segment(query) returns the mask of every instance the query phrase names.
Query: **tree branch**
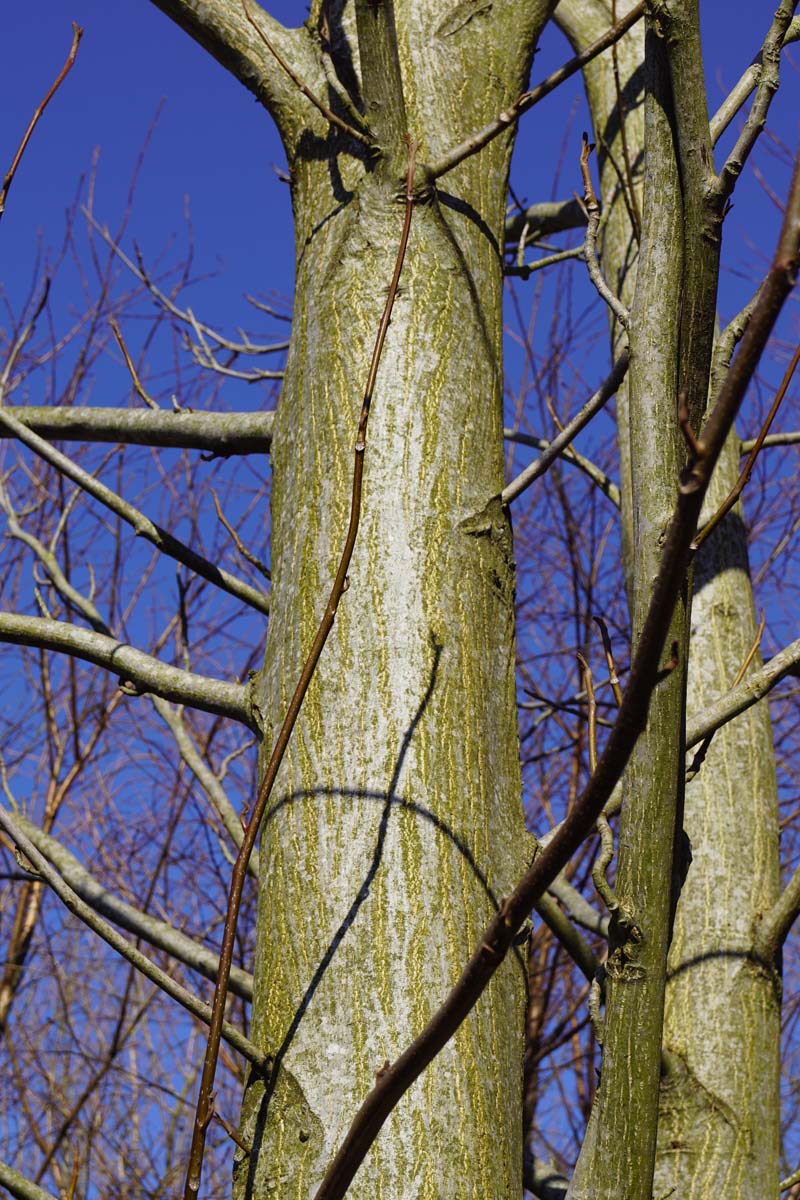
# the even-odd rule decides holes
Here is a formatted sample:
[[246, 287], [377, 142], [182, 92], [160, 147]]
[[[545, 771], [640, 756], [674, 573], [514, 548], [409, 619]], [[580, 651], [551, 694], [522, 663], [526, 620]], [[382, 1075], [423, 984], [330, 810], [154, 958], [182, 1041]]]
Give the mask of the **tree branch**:
[[[711, 144], [715, 144], [760, 82], [762, 77], [762, 55], [763, 51], [759, 51], [748, 68], [739, 79], [710, 121]], [[781, 49], [800, 39], [800, 18], [795, 17], [784, 34]]]
[[153, 522], [140, 511], [10, 414], [10, 410], [0, 406], [0, 428], [18, 440], [131, 526], [136, 534], [153, 544], [159, 551], [180, 562], [200, 576], [264, 614], [269, 613], [269, 596], [258, 589], [218, 567]]
[[610, 374], [598, 390], [563, 429], [539, 458], [525, 468], [502, 492], [501, 499], [504, 504], [509, 504], [537, 479], [547, 471], [552, 464], [564, 451], [579, 433], [616, 392], [625, 376], [629, 361], [629, 352], [624, 350], [615, 363]]
[[782, 0], [774, 16], [761, 50], [759, 77], [754, 100], [744, 126], [718, 176], [717, 185], [717, 195], [726, 198], [733, 192], [736, 182], [758, 138], [765, 128], [767, 115], [772, 101], [778, 89], [781, 51], [790, 25], [797, 0]]
[[[284, 138], [302, 125], [304, 105], [299, 92], [247, 21], [240, 0], [152, 0], [153, 4], [202, 46], [269, 109]], [[304, 55], [310, 57], [310, 39], [306, 27], [288, 30], [256, 4], [258, 22], [284, 56], [297, 65], [297, 59]]]
[[202, 412], [94, 407], [24, 407], [6, 406], [4, 412], [44, 439], [98, 443], [113, 443], [182, 449], [196, 449], [218, 456], [270, 453], [274, 412]]
[[0, 1160], [0, 1183], [15, 1200], [57, 1200], [51, 1193], [46, 1191]]
[[72, 21], [73, 36], [71, 47], [64, 65], [35, 111], [18, 147], [13, 159], [0, 187], [0, 219], [4, 213], [7, 196], [23, 155], [37, 124], [49, 103], [68, 74], [75, 62], [80, 42], [84, 32], [82, 28]]
[[800, 666], [800, 639], [797, 639], [778, 653], [759, 669], [753, 672], [741, 683], [720, 697], [717, 701], [687, 723], [686, 736], [687, 750], [696, 746], [716, 731], [765, 697], [786, 675], [798, 673]]
[[557, 233], [586, 226], [586, 213], [578, 201], [572, 198], [566, 201], [537, 203], [520, 212], [514, 214], [506, 220], [504, 240], [506, 245], [518, 243], [527, 227], [527, 241], [533, 241]]
[[[218, 963], [218, 956], [170, 924], [149, 915], [122, 900], [99, 883], [71, 852], [56, 839], [39, 828], [19, 811], [12, 818], [5, 812], [6, 819], [13, 819], [16, 832], [9, 835], [17, 842], [16, 833], [32, 845], [34, 851], [53, 866], [66, 887], [83, 903], [96, 913], [159, 949], [207, 979], [215, 979]], [[231, 991], [248, 1002], [252, 1002], [253, 986], [252, 975], [235, 967], [231, 976]], [[18, 842], [39, 872], [44, 873], [22, 843]]]
[[[202, 788], [221, 820], [224, 827], [238, 851], [241, 846], [244, 834], [242, 823], [219, 779], [198, 750], [187, 728], [180, 711], [158, 697], [152, 696], [152, 702], [157, 712], [171, 732], [181, 758]], [[259, 872], [259, 853], [253, 850], [248, 866], [249, 873], [257, 880]]]
[[584, 50], [554, 72], [534, 88], [520, 95], [514, 103], [485, 126], [446, 153], [438, 160], [428, 166], [428, 176], [432, 179], [439, 178], [469, 157], [477, 153], [519, 119], [526, 112], [568, 78], [580, 70], [593, 59], [620, 39], [643, 16], [645, 9], [644, 0], [640, 0], [620, 21]]
[[0, 642], [33, 646], [70, 655], [104, 668], [118, 675], [124, 690], [135, 689], [136, 693], [151, 693], [165, 699], [236, 720], [258, 733], [256, 720], [249, 706], [248, 689], [243, 685], [203, 676], [163, 663], [158, 659], [112, 637], [57, 620], [0, 612]]
[[[578, 468], [592, 480], [618, 510], [621, 504], [620, 490], [617, 484], [593, 462], [577, 452], [573, 447], [569, 446], [561, 454], [562, 459]], [[506, 441], [524, 445], [544, 451], [551, 450], [552, 443], [542, 438], [509, 429], [504, 429], [504, 437]]]
[[[174, 980], [143, 954], [136, 946], [129, 942], [82, 900], [51, 865], [19, 827], [19, 820], [0, 806], [0, 825], [29, 861], [41, 877], [75, 916], [142, 974], [183, 1007], [206, 1024], [210, 1022], [211, 1008]], [[225, 1021], [222, 1037], [249, 1061], [262, 1070], [266, 1064], [266, 1058], [257, 1047], [235, 1027]]]

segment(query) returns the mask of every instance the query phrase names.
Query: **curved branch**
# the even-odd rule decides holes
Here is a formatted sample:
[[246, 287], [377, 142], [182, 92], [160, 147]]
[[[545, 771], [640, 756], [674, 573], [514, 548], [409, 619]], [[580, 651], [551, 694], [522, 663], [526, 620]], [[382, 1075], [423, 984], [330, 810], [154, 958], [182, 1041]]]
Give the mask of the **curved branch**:
[[[17, 813], [11, 818], [7, 811], [0, 808], [0, 813], [7, 822], [13, 821], [15, 829], [9, 833], [40, 873], [47, 876], [33, 856], [40, 855], [56, 869], [59, 877], [76, 897], [96, 913], [166, 953], [172, 958], [210, 980], [215, 979], [218, 963], [218, 956], [168, 923], [145, 913], [124, 901], [101, 885], [70, 851], [54, 838], [40, 829], [21, 813]], [[231, 991], [249, 1003], [252, 999], [253, 985], [252, 976], [239, 968], [234, 968], [231, 977]], [[32, 844], [34, 855], [18, 840], [17, 835]]]
[[[170, 730], [181, 758], [198, 782], [216, 811], [237, 850], [241, 848], [244, 832], [240, 819], [235, 811], [221, 782], [197, 748], [186, 726], [181, 713], [159, 698], [152, 696], [152, 702], [158, 714]], [[253, 850], [248, 866], [249, 873], [257, 880], [259, 873], [259, 853]]]
[[0, 642], [32, 646], [65, 653], [104, 668], [118, 675], [126, 690], [134, 689], [139, 693], [149, 693], [208, 712], [234, 719], [258, 732], [248, 701], [248, 689], [243, 685], [203, 676], [163, 663], [158, 659], [112, 637], [57, 620], [0, 612]]
[[[152, 0], [153, 4], [209, 52], [225, 69], [266, 105], [284, 137], [302, 122], [304, 105], [300, 93], [247, 21], [240, 0]], [[289, 61], [296, 60], [308, 38], [308, 32], [304, 27], [288, 30], [258, 5], [254, 5], [259, 23], [272, 41]]]
[[0, 407], [0, 428], [18, 440], [131, 526], [136, 534], [153, 544], [158, 550], [186, 566], [200, 576], [264, 614], [269, 613], [269, 596], [212, 563], [156, 524], [139, 510], [11, 415], [8, 409]]
[[100, 443], [113, 443], [182, 449], [198, 449], [218, 456], [269, 453], [274, 416], [274, 412], [202, 412], [94, 407], [7, 406], [3, 411], [44, 439]]

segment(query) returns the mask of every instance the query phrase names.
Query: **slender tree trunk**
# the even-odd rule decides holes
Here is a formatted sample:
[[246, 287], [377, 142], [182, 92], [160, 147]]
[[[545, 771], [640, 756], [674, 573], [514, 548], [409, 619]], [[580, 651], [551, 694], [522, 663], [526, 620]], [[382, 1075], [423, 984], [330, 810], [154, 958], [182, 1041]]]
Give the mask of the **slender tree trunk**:
[[[648, 733], [637, 749], [626, 784], [627, 814], [634, 803], [643, 817], [634, 823], [623, 814], [618, 869], [620, 897], [629, 900], [632, 866], [658, 858], [658, 829], [663, 828], [660, 929], [669, 881], [668, 794], [672, 791], [676, 817], [683, 803], [683, 835], [678, 842], [672, 887], [686, 874], [674, 919], [666, 976], [661, 1086], [654, 1148], [653, 1072], [645, 1107], [637, 1088], [644, 1044], [654, 1045], [660, 998], [649, 1038], [641, 1021], [655, 1001], [645, 984], [637, 1000], [614, 1013], [618, 981], [610, 981], [608, 1026], [601, 1091], [570, 1195], [650, 1196], [647, 1178], [655, 1155], [654, 1197], [728, 1195], [750, 1200], [777, 1194], [779, 1131], [779, 975], [775, 963], [760, 961], [756, 947], [759, 918], [776, 902], [779, 874], [776, 785], [768, 708], [758, 705], [716, 736], [698, 775], [683, 790], [671, 756], [669, 789], [653, 755], [665, 753], [661, 738], [651, 736], [660, 709], [654, 704]], [[657, 449], [658, 439], [674, 433], [677, 394], [674, 373], [658, 382], [658, 359], [669, 355], [669, 340], [678, 331], [682, 297], [668, 281], [678, 279], [681, 229], [670, 228], [683, 211], [667, 121], [669, 83], [661, 81], [667, 94], [649, 115], [647, 174], [656, 185], [644, 206], [648, 231], [638, 265], [648, 281], [638, 306], [634, 301], [633, 368], [618, 405], [626, 580], [636, 628], [637, 593], [646, 589], [659, 529], [645, 514], [671, 502], [676, 478]], [[702, 548], [695, 563], [687, 689], [689, 713], [698, 713], [730, 687], [754, 640], [755, 628], [744, 524], [738, 510]], [[637, 265], [629, 213], [619, 204], [625, 153], [614, 114], [617, 100], [612, 54], [605, 54], [584, 72], [602, 164], [603, 197], [613, 205], [602, 250], [605, 273], [623, 299], [631, 296], [631, 264]], [[645, 137], [637, 84], [641, 85], [642, 29], [636, 27], [617, 47], [617, 73], [626, 114], [627, 154], [638, 180]], [[599, 32], [611, 9], [592, 0], [563, 0], [557, 17], [578, 50]], [[732, 438], [718, 466], [706, 506], [708, 516], [726, 495], [738, 473], [738, 446]], [[659, 247], [672, 256], [659, 273], [651, 259]], [[642, 1160], [641, 1139], [648, 1147], [644, 1174], [628, 1163]], [[620, 949], [611, 946], [612, 975]], [[651, 344], [642, 336], [646, 323], [651, 324]], [[648, 811], [647, 794], [652, 791], [655, 807]]]
[[[522, 819], [514, 676], [514, 569], [510, 525], [497, 497], [502, 488], [501, 243], [511, 135], [449, 174], [416, 205], [405, 266], [377, 382], [368, 436], [362, 520], [346, 594], [294, 734], [263, 831], [253, 1036], [277, 1061], [269, 1080], [250, 1079], [241, 1124], [254, 1152], [237, 1162], [235, 1195], [309, 1197], [379, 1070], [420, 1030], [455, 980], [490, 913], [524, 867], [527, 843]], [[400, 234], [406, 149], [396, 141], [369, 167], [342, 152], [341, 137], [307, 132], [290, 155], [297, 252], [295, 307], [287, 374], [273, 432], [273, 593], [266, 663], [258, 688], [267, 744], [279, 723], [325, 604], [346, 530], [357, 413]], [[522, 959], [513, 955], [457, 1037], [396, 1110], [350, 1189], [353, 1196], [431, 1197], [469, 1193], [517, 1197], [521, 1171], [521, 1063], [525, 976]], [[518, 3], [500, 13], [487, 6], [455, 22], [451, 4], [394, 6], [408, 125], [423, 164], [490, 119], [525, 87], [528, 53], [547, 7]], [[370, 120], [396, 139], [381, 90], [388, 72], [379, 47], [361, 48], [361, 86]], [[348, 52], [358, 64], [353, 20], [330, 31], [343, 76]], [[367, 10], [361, 36], [380, 37], [380, 17]]]

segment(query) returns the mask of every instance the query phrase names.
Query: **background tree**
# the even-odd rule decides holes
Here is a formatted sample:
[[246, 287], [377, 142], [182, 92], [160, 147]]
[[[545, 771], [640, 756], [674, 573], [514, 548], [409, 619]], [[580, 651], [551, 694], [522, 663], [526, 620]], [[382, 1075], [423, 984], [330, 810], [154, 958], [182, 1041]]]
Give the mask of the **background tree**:
[[[549, 1093], [541, 1062], [568, 1045], [576, 1056], [575, 1082], [552, 1076], [577, 1109], [576, 1138], [593, 1101], [595, 1046], [605, 996], [601, 1085], [571, 1185], [572, 1195], [765, 1194], [778, 1189], [779, 950], [797, 909], [793, 879], [778, 899], [777, 795], [765, 705], [704, 741], [740, 710], [725, 699], [741, 666], [767, 690], [797, 661], [793, 645], [759, 676], [744, 523], [734, 509], [693, 558], [695, 608], [691, 607], [690, 539], [736, 478], [740, 445], [729, 428], [794, 276], [800, 218], [795, 183], [774, 265], [751, 304], [715, 337], [720, 234], [733, 186], [765, 122], [794, 5], [778, 8], [757, 63], [709, 125], [696, 8], [675, 3], [633, 8], [564, 0], [555, 16], [581, 56], [598, 149], [602, 219], [584, 154], [584, 204], [536, 206], [506, 221], [507, 179], [515, 121], [552, 86], [523, 94], [530, 60], [552, 5], [317, 4], [297, 31], [239, 4], [160, 4], [269, 108], [287, 150], [296, 230], [297, 278], [287, 370], [276, 415], [154, 413], [118, 323], [144, 296], [160, 301], [152, 333], [183, 327], [193, 359], [218, 379], [199, 404], [214, 411], [221, 378], [254, 372], [244, 357], [280, 352], [281, 341], [217, 334], [180, 301], [190, 269], [164, 283], [138, 258], [126, 264], [134, 291], [120, 297], [113, 286], [123, 228], [103, 264], [93, 242], [97, 295], [75, 330], [75, 365], [60, 403], [35, 412], [8, 402], [63, 349], [62, 339], [31, 340], [48, 307], [39, 294], [9, 331], [0, 421], [25, 448], [8, 460], [3, 498], [12, 548], [0, 637], [38, 649], [26, 667], [48, 734], [29, 734], [31, 711], [15, 716], [3, 828], [23, 856], [6, 881], [14, 903], [2, 999], [6, 1030], [38, 936], [41, 998], [55, 986], [56, 1030], [5, 1038], [21, 1119], [11, 1138], [38, 1142], [38, 1177], [70, 1195], [120, 1176], [148, 1195], [175, 1189], [185, 1153], [185, 1096], [197, 1090], [194, 1059], [150, 1078], [163, 1046], [163, 1001], [126, 968], [98, 1006], [80, 970], [49, 969], [54, 928], [41, 918], [42, 882], [65, 881], [96, 911], [176, 961], [211, 976], [225, 906], [223, 861], [243, 839], [228, 792], [254, 798], [246, 770], [257, 742], [265, 764], [326, 604], [347, 528], [353, 454], [365, 463], [358, 536], [344, 597], [288, 746], [261, 832], [255, 980], [247, 974], [254, 888], [247, 889], [231, 993], [254, 1007], [236, 1047], [250, 1064], [236, 1154], [235, 1193], [307, 1195], [339, 1195], [360, 1163], [350, 1192], [517, 1194], [520, 1188], [522, 1015], [528, 987], [527, 1142], [564, 1134], [533, 1119]], [[611, 314], [612, 372], [584, 414], [562, 427], [556, 398], [578, 337], [563, 335], [532, 375], [560, 434], [537, 463], [504, 487], [500, 302], [504, 270], [531, 275], [525, 248], [558, 231], [587, 225], [578, 254]], [[592, 673], [556, 666], [549, 692], [538, 669], [522, 735], [542, 745], [530, 762], [557, 829], [539, 853], [522, 828], [513, 647], [514, 566], [507, 508], [551, 465], [540, 505], [558, 512], [553, 550], [534, 542], [534, 617], [554, 620], [539, 563], [571, 582], [555, 645], [602, 662], [590, 617], [600, 607], [616, 635], [609, 676], [633, 659], [624, 700], [599, 710], [612, 727], [597, 767]], [[101, 449], [59, 457], [38, 437], [271, 453], [271, 589], [238, 578], [220, 558], [244, 554], [264, 489], [216, 462], [204, 477], [150, 460], [149, 472]], [[140, 411], [76, 409], [112, 317]], [[89, 770], [104, 802], [103, 821], [71, 804], [60, 842], [77, 832], [126, 902], [98, 887], [51, 836], [71, 790]], [[617, 880], [607, 883], [607, 854], [593, 872], [611, 923], [581, 898], [596, 820], [605, 849], [620, 805], [613, 788], [633, 748], [622, 793]], [[616, 393], [620, 487], [598, 436], [590, 463], [568, 447], [573, 435]], [[401, 268], [366, 438], [355, 430], [389, 281]], [[227, 1093], [200, 1096], [186, 1195], [196, 1192], [200, 1147], [213, 1113], [232, 1125]], [[601, 570], [607, 544], [620, 547], [631, 628]], [[712, 143], [754, 90], [751, 112], [732, 150], [714, 166]], [[170, 731], [182, 765], [164, 770], [162, 740], [148, 737], [140, 712], [149, 705]], [[534, 901], [559, 943], [536, 929], [525, 961], [513, 938]], [[226, 486], [213, 534], [200, 524], [200, 502], [214, 473]], [[605, 967], [564, 914], [565, 909], [610, 943]], [[556, 725], [566, 738], [572, 765], [544, 776]], [[597, 487], [620, 505], [620, 530], [600, 532]], [[154, 774], [152, 810], [131, 795], [132, 767]], [[264, 669], [258, 671], [262, 635], [239, 615], [241, 603], [270, 620]], [[541, 1196], [564, 1188], [531, 1160], [526, 1181]], [[142, 516], [154, 479], [164, 484], [157, 527]], [[138, 1151], [120, 1169], [116, 1139], [131, 1125]], [[211, 821], [189, 819], [198, 796], [188, 774], [214, 807]], [[564, 966], [562, 945], [593, 984], [588, 996]], [[538, 508], [517, 523], [518, 549], [539, 525]], [[96, 1046], [73, 1032], [96, 1009]], [[72, 1080], [47, 1060], [68, 1043]], [[157, 548], [128, 551], [127, 526]], [[703, 749], [684, 788], [685, 748]], [[178, 375], [182, 408], [201, 385]], [[113, 723], [113, 772], [106, 771], [103, 740]], [[127, 833], [123, 844], [106, 819], [116, 806]], [[169, 1087], [156, 1118], [143, 1096]], [[120, 1086], [119, 1061], [132, 1053], [131, 1084]], [[139, 599], [150, 582], [156, 604], [145, 614]], [[235, 511], [244, 543], [231, 533], [224, 511]], [[704, 518], [698, 507], [720, 454]], [[192, 938], [164, 917], [189, 918]], [[36, 1101], [20, 1084], [35, 1069]], [[366, 1113], [343, 1140], [363, 1098]], [[413, 1083], [440, 1044], [438, 1062]], [[228, 1057], [229, 1083], [243, 1070]]]

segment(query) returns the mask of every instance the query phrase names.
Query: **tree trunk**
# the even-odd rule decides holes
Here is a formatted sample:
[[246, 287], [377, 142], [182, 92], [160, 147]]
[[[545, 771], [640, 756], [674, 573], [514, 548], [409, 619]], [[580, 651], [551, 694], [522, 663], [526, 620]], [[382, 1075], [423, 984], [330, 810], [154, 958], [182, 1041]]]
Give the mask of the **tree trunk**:
[[[503, 484], [501, 319], [504, 206], [512, 137], [509, 133], [447, 176], [416, 205], [407, 256], [377, 381], [367, 445], [362, 520], [346, 595], [299, 719], [263, 830], [253, 1038], [276, 1058], [270, 1079], [250, 1078], [241, 1126], [254, 1151], [237, 1159], [235, 1196], [309, 1197], [381, 1067], [417, 1034], [457, 977], [491, 912], [525, 866], [514, 678], [514, 569], [510, 525], [498, 499]], [[273, 589], [266, 663], [258, 689], [267, 745], [278, 727], [327, 598], [346, 530], [356, 423], [370, 356], [400, 238], [406, 147], [396, 142], [368, 169], [318, 120], [289, 148], [298, 269], [291, 348], [273, 435]], [[518, 1197], [521, 1173], [521, 1066], [525, 971], [514, 955], [452, 1043], [395, 1111], [351, 1187], [352, 1196], [431, 1197], [469, 1192]], [[524, 88], [530, 51], [547, 6], [472, 7], [456, 21], [451, 3], [394, 6], [408, 125], [422, 163], [449, 148], [504, 108]], [[361, 91], [373, 125], [395, 138], [399, 122], [381, 107], [387, 67], [379, 45], [361, 56]], [[331, 39], [343, 78], [348, 50], [357, 63], [354, 22], [337, 27], [331, 14]], [[360, 33], [379, 38], [381, 17], [367, 11]]]
[[[674, 873], [675, 886], [686, 872], [671, 932], [664, 1007], [662, 1078], [654, 1148], [653, 1071], [646, 1108], [636, 1088], [646, 1036], [642, 1018], [659, 1018], [663, 985], [628, 1011], [612, 1016], [618, 984], [612, 979], [601, 1091], [570, 1195], [601, 1197], [603, 1179], [614, 1197], [651, 1195], [646, 1179], [655, 1155], [654, 1197], [729, 1195], [751, 1200], [777, 1195], [779, 1124], [780, 978], [776, 963], [760, 961], [757, 949], [758, 921], [776, 901], [779, 878], [777, 791], [768, 707], [760, 704], [716, 735], [700, 773], [685, 787], [683, 825]], [[679, 326], [681, 290], [669, 285], [679, 277], [681, 233], [668, 225], [679, 219], [682, 206], [675, 169], [669, 170], [670, 138], [661, 110], [669, 111], [669, 81], [660, 83], [668, 95], [651, 110], [647, 138], [650, 181], [660, 161], [661, 175], [643, 209], [652, 229], [637, 263], [628, 214], [620, 203], [620, 176], [625, 159], [619, 128], [612, 54], [597, 58], [584, 73], [601, 158], [603, 199], [613, 203], [603, 247], [603, 267], [613, 288], [628, 300], [637, 268], [645, 274], [647, 305], [634, 305], [637, 321], [632, 340], [633, 368], [617, 402], [626, 582], [636, 628], [637, 592], [646, 595], [658, 538], [658, 509], [671, 505], [677, 476], [653, 441], [675, 429], [676, 376], [643, 387]], [[730, 686], [754, 641], [755, 628], [745, 528], [738, 508], [700, 550], [695, 563], [687, 689], [687, 712], [700, 713]], [[637, 748], [626, 784], [627, 805], [636, 804], [643, 817], [634, 825], [624, 817], [620, 833], [619, 894], [629, 899], [632, 867], [658, 858], [658, 830], [664, 825], [662, 856], [670, 857], [668, 794], [679, 814], [681, 783], [672, 766], [670, 789], [652, 754], [666, 752], [655, 732], [659, 698], [651, 709], [650, 730]], [[617, 47], [618, 73], [626, 115], [627, 154], [638, 180], [644, 144], [643, 107], [639, 103], [643, 29], [636, 26]], [[563, 0], [556, 16], [577, 50], [597, 36], [612, 13], [594, 0]], [[738, 443], [732, 438], [718, 465], [703, 515], [711, 515], [735, 481], [739, 466]], [[661, 273], [651, 261], [654, 247], [670, 254]], [[629, 1046], [607, 1045], [616, 1028]], [[642, 1161], [642, 1138], [648, 1146], [645, 1170], [630, 1164]], [[652, 326], [651, 345], [642, 337], [644, 322]], [[660, 885], [666, 892], [670, 875], [664, 869]], [[647, 794], [652, 791], [656, 806], [648, 813]], [[609, 1068], [622, 1064], [614, 1081]]]

